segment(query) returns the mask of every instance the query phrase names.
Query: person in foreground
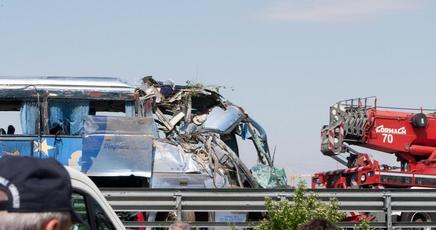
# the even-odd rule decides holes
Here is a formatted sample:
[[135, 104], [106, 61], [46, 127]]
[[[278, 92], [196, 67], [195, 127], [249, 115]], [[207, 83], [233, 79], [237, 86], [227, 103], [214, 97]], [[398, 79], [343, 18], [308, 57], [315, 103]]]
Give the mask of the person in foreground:
[[74, 211], [71, 204], [72, 189], [70, 176], [63, 166], [53, 159], [44, 159], [25, 157], [9, 156], [0, 157], [0, 230], [69, 230], [73, 223], [81, 223], [86, 229], [87, 226]]
[[170, 227], [169, 230], [190, 230], [191, 228], [189, 224], [182, 222], [177, 222], [173, 223]]

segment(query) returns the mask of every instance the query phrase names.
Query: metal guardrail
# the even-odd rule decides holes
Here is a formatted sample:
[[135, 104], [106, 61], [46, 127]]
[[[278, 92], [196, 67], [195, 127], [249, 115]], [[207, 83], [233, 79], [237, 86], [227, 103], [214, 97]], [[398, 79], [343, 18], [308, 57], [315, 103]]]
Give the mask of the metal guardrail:
[[[140, 188], [118, 189], [105, 188], [102, 192], [116, 212], [169, 212], [173, 211], [177, 213], [177, 217], [181, 218], [183, 212], [266, 212], [264, 202], [266, 197], [278, 200], [288, 199], [291, 203], [294, 190], [242, 189], [144, 189]], [[416, 227], [423, 226], [436, 227], [436, 223], [405, 223], [392, 221], [392, 212], [436, 212], [436, 189], [392, 189], [388, 190], [358, 189], [338, 190], [322, 189], [307, 191], [316, 193], [323, 202], [327, 202], [332, 198], [338, 199], [341, 211], [350, 212], [365, 212], [380, 213], [386, 216], [385, 221], [381, 223], [371, 223], [373, 227], [385, 228], [400, 227]], [[197, 222], [192, 225], [199, 227], [244, 226], [252, 226], [258, 222], [246, 223], [203, 223]], [[165, 223], [148, 223], [126, 222], [126, 227], [157, 226], [166, 226]], [[341, 227], [353, 227], [354, 223], [341, 223]]]
[[[239, 227], [252, 229], [259, 225], [259, 222], [238, 222], [234, 223], [218, 222], [194, 222], [189, 224], [193, 228], [220, 228]], [[370, 222], [371, 229], [385, 229], [412, 228], [425, 229], [430, 228], [436, 226], [436, 222], [420, 223], [411, 223], [403, 222], [393, 223], [391, 228], [387, 228], [386, 223]], [[144, 228], [144, 227], [159, 228], [168, 228], [173, 222], [123, 222], [124, 226], [129, 229]], [[355, 228], [358, 223], [338, 223], [337, 226], [347, 229]]]

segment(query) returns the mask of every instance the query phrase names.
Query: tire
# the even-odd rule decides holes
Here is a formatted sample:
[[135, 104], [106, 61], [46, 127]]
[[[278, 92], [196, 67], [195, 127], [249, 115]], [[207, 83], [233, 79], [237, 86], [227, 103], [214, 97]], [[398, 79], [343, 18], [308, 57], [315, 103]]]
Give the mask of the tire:
[[[401, 218], [401, 222], [417, 222], [415, 223], [424, 222], [431, 222], [436, 221], [436, 213], [416, 212], [408, 212], [406, 213], [402, 213]], [[414, 230], [427, 230], [436, 229], [436, 228], [427, 227], [424, 227], [420, 228], [409, 228], [407, 229]]]

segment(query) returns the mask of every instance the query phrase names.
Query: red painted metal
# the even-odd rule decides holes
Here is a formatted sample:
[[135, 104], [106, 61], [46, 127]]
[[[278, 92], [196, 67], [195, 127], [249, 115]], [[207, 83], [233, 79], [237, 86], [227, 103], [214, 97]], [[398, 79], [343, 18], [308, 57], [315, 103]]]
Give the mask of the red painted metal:
[[359, 98], [359, 103], [343, 105], [339, 103], [334, 105], [330, 124], [321, 133], [324, 142], [328, 146], [321, 151], [326, 155], [332, 156], [344, 153], [344, 146], [354, 145], [395, 155], [402, 164], [401, 170], [394, 170], [387, 166], [381, 166], [378, 161], [372, 159], [366, 154], [356, 154], [356, 158], [352, 162], [348, 162], [348, 169], [317, 173], [312, 177], [312, 187], [317, 188], [384, 187], [411, 187], [415, 186], [436, 188], [436, 113], [425, 114], [426, 121], [424, 126], [419, 126], [413, 123], [413, 119], [417, 112], [400, 111], [384, 109], [380, 109], [375, 106], [371, 107], [362, 104]]

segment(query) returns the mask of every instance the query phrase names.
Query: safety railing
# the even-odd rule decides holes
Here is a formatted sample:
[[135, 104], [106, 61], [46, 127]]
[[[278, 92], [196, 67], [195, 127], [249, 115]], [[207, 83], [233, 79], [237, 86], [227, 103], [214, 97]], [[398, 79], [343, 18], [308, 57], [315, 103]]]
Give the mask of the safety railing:
[[[137, 188], [121, 189], [112, 189], [108, 188], [101, 190], [116, 212], [175, 212], [180, 221], [184, 212], [266, 212], [264, 201], [266, 197], [278, 200], [288, 199], [292, 204], [293, 190], [238, 189], [186, 189], [181, 190], [167, 189], [141, 189]], [[436, 221], [424, 223], [396, 222], [392, 219], [393, 214], [401, 214], [401, 212], [436, 212], [436, 189], [411, 189], [377, 190], [370, 189], [366, 190], [357, 189], [341, 190], [320, 189], [307, 191], [316, 193], [321, 201], [327, 202], [334, 197], [339, 203], [341, 212], [369, 212], [384, 216], [383, 222], [371, 223], [372, 227], [382, 228], [403, 227], [436, 227]], [[259, 222], [235, 223], [201, 222], [193, 222], [192, 227], [215, 227], [230, 226], [243, 227], [256, 226]], [[165, 222], [124, 222], [128, 228], [146, 227], [163, 227], [171, 225]], [[356, 223], [340, 223], [340, 227], [353, 227]]]
[[373, 96], [370, 97], [356, 98], [344, 100], [337, 102], [336, 104], [340, 106], [349, 107], [357, 107], [372, 108], [376, 108], [377, 106], [377, 97]]

